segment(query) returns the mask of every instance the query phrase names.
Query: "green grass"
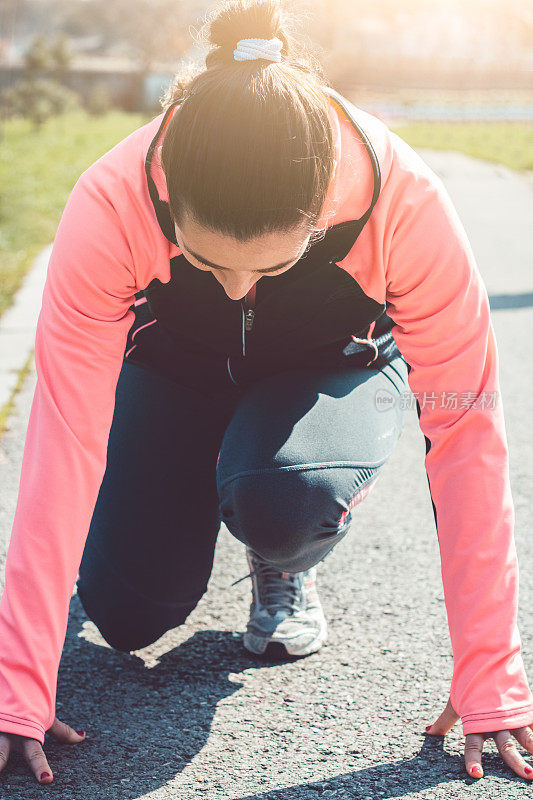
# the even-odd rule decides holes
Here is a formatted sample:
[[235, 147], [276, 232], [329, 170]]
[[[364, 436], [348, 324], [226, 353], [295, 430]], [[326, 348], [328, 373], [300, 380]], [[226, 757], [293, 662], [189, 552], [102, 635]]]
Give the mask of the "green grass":
[[459, 151], [477, 158], [499, 163], [515, 170], [533, 170], [533, 125], [528, 123], [510, 122], [495, 122], [491, 123], [479, 122], [424, 122], [389, 127], [414, 148], [427, 148]]
[[102, 117], [92, 117], [83, 111], [75, 111], [49, 120], [37, 131], [28, 120], [15, 119], [4, 121], [0, 134], [0, 315], [11, 305], [13, 297], [37, 253], [53, 239], [68, 196], [80, 174], [103, 154], [150, 118], [139, 114], [112, 112]]
[[[48, 120], [37, 132], [27, 120], [9, 120], [3, 123], [0, 140], [0, 315], [8, 308], [28, 269], [40, 249], [53, 240], [66, 199], [80, 174], [98, 158], [131, 132], [154, 117], [115, 111], [101, 117], [91, 117], [84, 111], [76, 111]], [[532, 126], [520, 123], [447, 123], [429, 122], [391, 127], [412, 146], [459, 150], [479, 158], [500, 162], [514, 169], [533, 169], [533, 147]]]

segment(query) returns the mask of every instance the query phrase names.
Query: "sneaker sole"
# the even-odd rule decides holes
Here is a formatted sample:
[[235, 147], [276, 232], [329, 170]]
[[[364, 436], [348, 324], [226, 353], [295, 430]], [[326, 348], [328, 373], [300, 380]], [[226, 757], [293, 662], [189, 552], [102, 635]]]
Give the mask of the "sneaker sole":
[[302, 646], [298, 646], [297, 642], [287, 642], [271, 637], [260, 637], [246, 631], [243, 636], [243, 645], [248, 651], [257, 655], [263, 655], [270, 644], [285, 648], [288, 655], [293, 656], [306, 656], [318, 651], [327, 640], [327, 624], [324, 623], [314, 640]]

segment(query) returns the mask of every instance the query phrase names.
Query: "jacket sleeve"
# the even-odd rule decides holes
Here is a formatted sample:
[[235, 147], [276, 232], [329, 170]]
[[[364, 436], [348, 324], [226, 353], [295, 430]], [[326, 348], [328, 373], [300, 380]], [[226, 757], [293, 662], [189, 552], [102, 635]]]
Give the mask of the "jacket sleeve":
[[524, 670], [517, 619], [519, 576], [514, 537], [514, 512], [509, 475], [508, 450], [499, 380], [498, 352], [490, 312], [488, 296], [464, 228], [443, 183], [420, 158], [421, 169], [398, 183], [397, 207], [386, 272], [388, 312], [395, 324], [391, 332], [410, 369], [408, 379], [426, 445], [425, 465], [438, 536], [444, 594], [453, 655], [453, 671], [450, 698], [455, 711], [460, 715], [464, 734], [513, 728], [533, 723], [533, 699]]
[[45, 732], [54, 720], [58, 668], [66, 633], [69, 605], [106, 462], [108, 436], [113, 416], [116, 386], [122, 362], [127, 334], [134, 317], [132, 306], [136, 288], [129, 245], [115, 208], [96, 184], [91, 167], [77, 180], [64, 209], [51, 252], [36, 333], [34, 354], [37, 378], [27, 429], [16, 509], [6, 560], [5, 585], [0, 604], [0, 731], [30, 736], [43, 744]]

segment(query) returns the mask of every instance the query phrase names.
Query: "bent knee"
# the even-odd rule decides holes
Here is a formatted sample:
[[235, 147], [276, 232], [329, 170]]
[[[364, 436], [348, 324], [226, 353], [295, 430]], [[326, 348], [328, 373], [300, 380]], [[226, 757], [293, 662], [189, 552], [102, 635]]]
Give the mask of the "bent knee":
[[220, 509], [222, 520], [233, 535], [251, 548], [266, 561], [283, 570], [293, 572], [309, 568], [310, 553], [329, 549], [346, 523], [346, 508], [358, 490], [357, 482], [368, 479], [367, 474], [352, 467], [339, 466], [281, 469], [243, 473], [227, 481], [220, 488]]
[[167, 603], [163, 604], [133, 595], [129, 592], [117, 592], [100, 588], [97, 592], [91, 591], [80, 575], [76, 585], [79, 599], [88, 617], [95, 625], [104, 639], [113, 649], [124, 652], [141, 649], [155, 642], [167, 631], [184, 623], [201, 598], [203, 592], [195, 599], [187, 602], [172, 604]]

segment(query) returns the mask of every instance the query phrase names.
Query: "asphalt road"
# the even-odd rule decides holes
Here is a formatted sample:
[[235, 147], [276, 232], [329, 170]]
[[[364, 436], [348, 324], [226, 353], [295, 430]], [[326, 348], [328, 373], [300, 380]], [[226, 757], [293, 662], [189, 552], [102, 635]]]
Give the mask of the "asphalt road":
[[[242, 546], [222, 528], [209, 590], [185, 625], [168, 632], [152, 646], [128, 655], [108, 647], [74, 595], [58, 681], [58, 715], [71, 725], [88, 730], [86, 741], [77, 746], [60, 745], [49, 735], [44, 745], [56, 778], [51, 786], [38, 786], [19, 754], [14, 754], [0, 778], [0, 799], [29, 800], [47, 795], [63, 800], [127, 800], [131, 798], [241, 800], [306, 800], [342, 798], [517, 798], [533, 794], [533, 788], [504, 765], [492, 740], [485, 743], [485, 777], [478, 782], [465, 773], [460, 722], [446, 737], [426, 737], [423, 727], [436, 719], [446, 702], [453, 665], [443, 597], [438, 546], [424, 466], [424, 442], [414, 410], [408, 412], [404, 432], [376, 487], [357, 511], [350, 533], [319, 568], [319, 588], [330, 628], [329, 642], [320, 652], [297, 662], [257, 660], [243, 650], [240, 637], [247, 618], [251, 582], [229, 585], [248, 571]], [[512, 489], [516, 507], [516, 539], [520, 565], [520, 623], [527, 673], [533, 681], [533, 612], [532, 445], [533, 391], [531, 338], [533, 334], [533, 245], [529, 226], [533, 204], [533, 182], [502, 167], [474, 161], [462, 154], [419, 151], [446, 183], [467, 230], [490, 295], [500, 356], [500, 372], [510, 451]], [[19, 394], [16, 413], [0, 443], [0, 567], [2, 576], [17, 494], [23, 444], [35, 381], [33, 371]]]

